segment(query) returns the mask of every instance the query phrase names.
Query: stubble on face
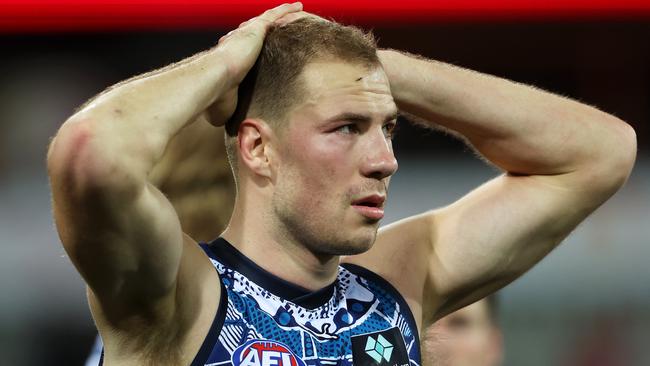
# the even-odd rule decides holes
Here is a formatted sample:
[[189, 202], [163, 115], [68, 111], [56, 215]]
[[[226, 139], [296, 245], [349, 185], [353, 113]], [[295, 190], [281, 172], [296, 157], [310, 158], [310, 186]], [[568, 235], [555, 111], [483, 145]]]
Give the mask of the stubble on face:
[[369, 250], [376, 238], [379, 222], [364, 216], [352, 209], [352, 202], [372, 194], [386, 195], [388, 178], [378, 179], [361, 173], [361, 167], [368, 152], [368, 140], [357, 136], [333, 133], [321, 123], [341, 112], [355, 112], [373, 116], [375, 120], [383, 120], [395, 108], [385, 76], [381, 69], [370, 69], [361, 65], [322, 62], [311, 64], [305, 72], [305, 88], [309, 94], [302, 108], [296, 108], [295, 117], [285, 127], [280, 148], [282, 161], [271, 203], [274, 227], [270, 229], [276, 233], [278, 241], [289, 242], [322, 256], [356, 255]]
[[[317, 187], [308, 187], [296, 182], [306, 182], [305, 178], [296, 177], [296, 173], [287, 172], [284, 178], [287, 183], [280, 185], [274, 194], [272, 200], [273, 212], [278, 221], [276, 230], [287, 243], [299, 243], [317, 256], [336, 256], [361, 254], [369, 250], [375, 241], [380, 221], [360, 218], [362, 227], [351, 234], [345, 227], [349, 213], [350, 202], [361, 193], [372, 189], [383, 192], [385, 188], [382, 183], [379, 190], [374, 183], [351, 189], [342, 194], [335, 194], [328, 197], [310, 194], [310, 192], [319, 192], [328, 191], [334, 194], [334, 188], [328, 187], [324, 181], [316, 183]], [[369, 185], [375, 186], [370, 189]]]

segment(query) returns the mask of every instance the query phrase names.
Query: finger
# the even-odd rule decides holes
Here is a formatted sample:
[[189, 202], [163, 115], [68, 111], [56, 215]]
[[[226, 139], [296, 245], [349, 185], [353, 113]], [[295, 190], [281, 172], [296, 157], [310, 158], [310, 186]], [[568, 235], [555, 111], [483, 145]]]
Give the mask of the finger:
[[317, 15], [302, 11], [298, 11], [300, 12], [289, 13], [276, 20], [275, 23], [280, 25], [284, 25], [295, 21], [299, 19], [305, 18], [309, 18], [316, 19], [322, 21], [327, 22], [327, 20], [318, 16]]
[[252, 29], [258, 29], [252, 33], [257, 33], [260, 31], [265, 32], [274, 21], [287, 15], [296, 12], [301, 12], [303, 3], [297, 2], [290, 4], [286, 3], [271, 9], [256, 17], [250, 19], [240, 24], [237, 29], [220, 38], [218, 44], [229, 38], [233, 32], [240, 32], [244, 28], [251, 26]]
[[303, 6], [301, 2], [297, 2], [289, 4], [286, 3], [276, 7], [268, 10], [257, 18], [262, 19], [268, 22], [273, 22], [285, 15], [293, 12], [297, 12], [302, 10]]
[[219, 38], [218, 43], [219, 44], [220, 44], [227, 39], [232, 35], [234, 31], [230, 31], [230, 32], [223, 36]]
[[295, 21], [299, 19], [307, 17], [306, 13], [300, 12], [296, 12], [298, 13], [290, 13], [285, 15], [281, 17], [275, 21], [275, 24], [282, 25], [284, 25]]
[[266, 24], [271, 22], [276, 19], [292, 12], [299, 11], [302, 9], [302, 4], [299, 2], [290, 4], [286, 3], [266, 11], [260, 15], [256, 17], [247, 20], [239, 24], [238, 28], [242, 28], [256, 21], [261, 20]]

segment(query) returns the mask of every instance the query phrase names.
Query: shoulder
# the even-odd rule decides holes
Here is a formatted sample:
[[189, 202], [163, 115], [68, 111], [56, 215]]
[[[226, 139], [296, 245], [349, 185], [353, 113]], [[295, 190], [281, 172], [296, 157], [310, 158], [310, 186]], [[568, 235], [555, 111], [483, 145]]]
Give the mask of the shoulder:
[[371, 249], [364, 253], [357, 255], [343, 257], [341, 261], [343, 265], [350, 264], [358, 266], [378, 276], [391, 285], [401, 296], [405, 298], [419, 324], [422, 292], [428, 277], [431, 261], [435, 260], [433, 248], [433, 241], [435, 237], [436, 211], [431, 211], [404, 219], [383, 227], [379, 231], [375, 242]]
[[[421, 322], [417, 321], [413, 311], [413, 307], [401, 293], [388, 281], [381, 276], [363, 267], [349, 263], [343, 263], [340, 271], [339, 278], [344, 277], [349, 278], [346, 291], [346, 303], [351, 314], [365, 314], [361, 319], [371, 319], [375, 314], [388, 321], [392, 325], [377, 334], [383, 334], [397, 331], [403, 335], [401, 337], [405, 343], [405, 347], [411, 352], [415, 349], [419, 349], [419, 341], [418, 332]], [[396, 329], [390, 329], [391, 326]]]

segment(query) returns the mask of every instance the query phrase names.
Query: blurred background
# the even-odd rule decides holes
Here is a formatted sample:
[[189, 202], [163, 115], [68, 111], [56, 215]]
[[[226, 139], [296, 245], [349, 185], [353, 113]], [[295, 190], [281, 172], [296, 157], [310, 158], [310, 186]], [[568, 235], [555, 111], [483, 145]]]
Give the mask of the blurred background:
[[[408, 0], [397, 3], [304, 1], [306, 10], [374, 30], [381, 47], [396, 48], [529, 84], [594, 105], [627, 121], [637, 130], [639, 149], [636, 166], [626, 186], [585, 222], [563, 244], [526, 275], [501, 291], [499, 313], [505, 339], [505, 366], [589, 366], [650, 365], [650, 155], [650, 1], [530, 2], [525, 5], [504, 1], [419, 2]], [[184, 4], [170, 0], [159, 6], [148, 0], [131, 3], [127, 1], [98, 2], [30, 0], [3, 4], [0, 27], [0, 202], [0, 365], [82, 365], [96, 333], [86, 304], [84, 284], [63, 251], [53, 226], [45, 162], [47, 143], [63, 121], [87, 99], [122, 79], [169, 64], [215, 45], [219, 37], [237, 24], [278, 2], [261, 1], [195, 2]], [[401, 166], [392, 183], [385, 223], [451, 202], [499, 172], [476, 159], [471, 151], [454, 139], [401, 122], [394, 146]]]

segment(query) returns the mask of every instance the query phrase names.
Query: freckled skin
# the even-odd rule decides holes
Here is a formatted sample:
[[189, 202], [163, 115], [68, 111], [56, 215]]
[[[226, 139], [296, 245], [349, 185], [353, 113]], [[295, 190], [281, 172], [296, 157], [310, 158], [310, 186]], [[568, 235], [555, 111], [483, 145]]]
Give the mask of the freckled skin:
[[[274, 211], [282, 224], [281, 229], [293, 239], [305, 244], [315, 253], [330, 255], [356, 254], [368, 250], [375, 239], [379, 222], [358, 214], [351, 205], [352, 201], [373, 194], [386, 195], [390, 177], [398, 169], [391, 143], [384, 130], [387, 116], [394, 114], [397, 109], [392, 97], [387, 79], [382, 69], [338, 62], [319, 62], [308, 64], [302, 76], [310, 96], [290, 113], [287, 129], [283, 132], [279, 148], [278, 180], [273, 198]], [[344, 112], [368, 116], [368, 122], [356, 124], [359, 130], [353, 132], [344, 127], [336, 130], [350, 121], [332, 121], [332, 117]]]

